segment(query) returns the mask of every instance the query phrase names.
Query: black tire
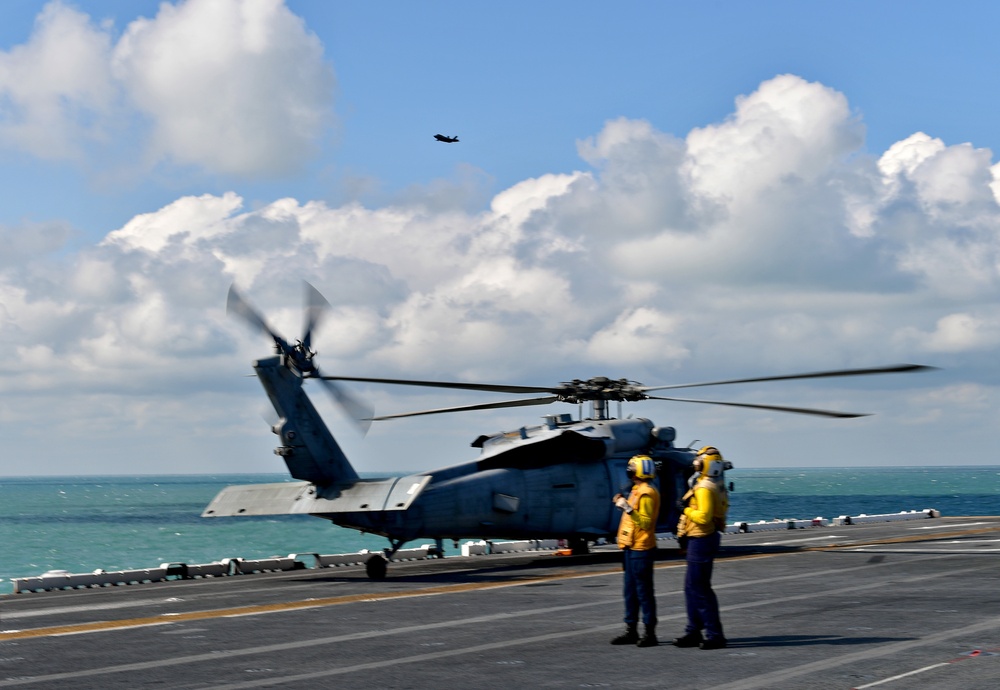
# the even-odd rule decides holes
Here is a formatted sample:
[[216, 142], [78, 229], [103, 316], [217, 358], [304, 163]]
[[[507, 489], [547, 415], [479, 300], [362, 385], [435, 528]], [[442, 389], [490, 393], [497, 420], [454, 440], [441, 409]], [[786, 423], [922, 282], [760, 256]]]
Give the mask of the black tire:
[[368, 558], [365, 564], [366, 573], [369, 579], [374, 580], [383, 580], [386, 576], [388, 561], [382, 556], [376, 554]]

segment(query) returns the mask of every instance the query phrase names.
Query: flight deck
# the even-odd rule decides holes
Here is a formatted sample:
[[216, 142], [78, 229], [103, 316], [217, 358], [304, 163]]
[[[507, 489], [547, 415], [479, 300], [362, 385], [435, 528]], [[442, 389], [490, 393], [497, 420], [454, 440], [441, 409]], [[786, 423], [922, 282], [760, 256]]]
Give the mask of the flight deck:
[[369, 580], [362, 565], [108, 587], [0, 596], [0, 687], [195, 688], [314, 687], [361, 688], [706, 688], [957, 689], [996, 688], [1000, 667], [1000, 517], [947, 517], [891, 523], [844, 525], [726, 534], [713, 576], [729, 646], [723, 650], [676, 649], [667, 643], [684, 630], [684, 563], [674, 549], [662, 549], [655, 573], [661, 646], [646, 649], [607, 644], [622, 628], [621, 561], [614, 547], [600, 547], [581, 557], [550, 552], [448, 557], [391, 564], [386, 580]]

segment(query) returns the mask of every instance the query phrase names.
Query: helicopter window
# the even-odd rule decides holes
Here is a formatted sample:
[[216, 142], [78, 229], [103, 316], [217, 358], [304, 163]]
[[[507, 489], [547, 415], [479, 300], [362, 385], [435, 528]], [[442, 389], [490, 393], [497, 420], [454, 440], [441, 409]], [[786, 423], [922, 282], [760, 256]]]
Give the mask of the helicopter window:
[[517, 497], [499, 493], [493, 493], [493, 508], [498, 511], [509, 513], [516, 513], [519, 507], [520, 499]]

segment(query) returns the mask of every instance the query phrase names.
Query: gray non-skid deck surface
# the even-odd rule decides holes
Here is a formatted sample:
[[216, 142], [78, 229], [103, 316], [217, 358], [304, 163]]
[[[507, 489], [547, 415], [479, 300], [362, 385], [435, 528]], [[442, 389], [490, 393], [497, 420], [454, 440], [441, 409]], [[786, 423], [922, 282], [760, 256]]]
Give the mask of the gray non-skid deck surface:
[[[154, 687], [179, 688], [318, 687], [355, 688], [882, 688], [997, 688], [1000, 678], [1000, 518], [946, 518], [897, 523], [727, 535], [714, 580], [730, 646], [725, 650], [613, 647], [607, 641], [622, 628], [621, 574], [616, 554], [609, 550], [572, 558], [541, 554], [461, 558], [392, 564], [386, 581], [369, 582], [361, 568], [325, 569], [124, 587], [0, 596], [0, 687]], [[655, 571], [662, 641], [683, 630], [683, 562], [667, 551]]]

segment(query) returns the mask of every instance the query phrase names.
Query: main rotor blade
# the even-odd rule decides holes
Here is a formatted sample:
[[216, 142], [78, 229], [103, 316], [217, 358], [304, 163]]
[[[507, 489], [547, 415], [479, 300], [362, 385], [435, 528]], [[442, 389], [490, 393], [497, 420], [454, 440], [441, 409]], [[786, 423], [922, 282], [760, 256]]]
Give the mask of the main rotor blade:
[[323, 377], [310, 377], [321, 379], [324, 386], [334, 400], [357, 425], [364, 436], [370, 427], [374, 410], [372, 406], [351, 395], [341, 387]]
[[428, 381], [393, 379], [359, 377], [323, 376], [327, 380], [334, 380], [378, 383], [398, 385], [408, 385], [494, 392], [511, 393], [550, 393], [554, 390], [550, 387], [541, 387], [453, 382]]
[[375, 421], [379, 421], [398, 418], [461, 411], [466, 411], [512, 407], [539, 405], [548, 404], [559, 400], [558, 396], [547, 396], [542, 398], [509, 401], [452, 407], [381, 416], [372, 418]]
[[661, 390], [755, 382], [799, 379], [854, 376], [893, 373], [905, 373], [937, 369], [931, 366], [910, 364], [900, 364], [881, 367], [825, 371], [819, 372], [763, 377], [729, 380], [695, 383], [679, 384], [659, 386], [643, 386], [639, 390], [648, 391]]
[[306, 320], [304, 334], [302, 339], [302, 343], [305, 349], [309, 351], [311, 347], [311, 340], [313, 331], [317, 329], [327, 311], [330, 309], [330, 304], [322, 294], [313, 286], [308, 281], [303, 281], [305, 293], [306, 315]]
[[769, 405], [693, 399], [653, 396], [648, 396], [648, 399], [693, 403], [697, 403], [759, 409], [836, 418], [854, 418], [866, 416], [870, 416], [870, 413], [852, 413], [805, 408]]
[[230, 288], [227, 299], [227, 314], [240, 318], [254, 329], [262, 331], [271, 338], [286, 352], [290, 349], [285, 340], [270, 327], [264, 319], [242, 296], [233, 284]]

